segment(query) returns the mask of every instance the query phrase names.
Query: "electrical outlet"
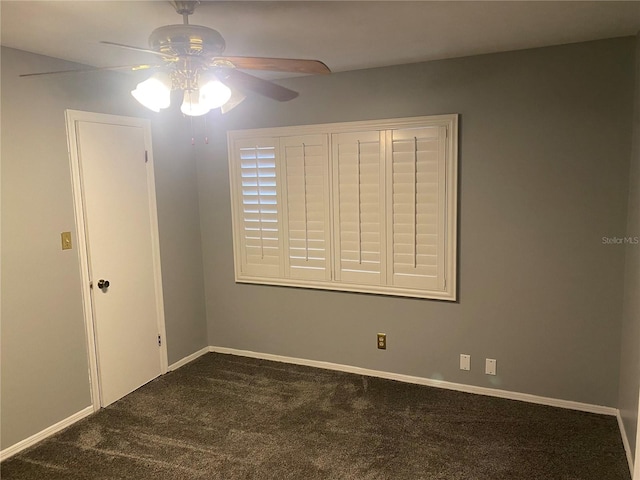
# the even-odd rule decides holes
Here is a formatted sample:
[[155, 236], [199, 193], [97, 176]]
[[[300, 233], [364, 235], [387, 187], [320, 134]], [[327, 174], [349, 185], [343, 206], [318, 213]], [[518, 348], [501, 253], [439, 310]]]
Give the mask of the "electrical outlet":
[[497, 362], [496, 359], [489, 359], [487, 358], [486, 360], [485, 373], [489, 375], [496, 375], [496, 366]]
[[377, 336], [377, 345], [378, 349], [386, 349], [386, 334], [384, 333], [378, 333]]
[[466, 354], [461, 354], [460, 357], [460, 369], [463, 370], [469, 371], [470, 369], [470, 355]]

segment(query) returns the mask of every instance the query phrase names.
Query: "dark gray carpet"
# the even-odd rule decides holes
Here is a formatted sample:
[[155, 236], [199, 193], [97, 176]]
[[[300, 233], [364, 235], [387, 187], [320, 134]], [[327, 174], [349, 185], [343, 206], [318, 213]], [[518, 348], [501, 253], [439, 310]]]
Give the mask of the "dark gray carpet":
[[0, 467], [2, 479], [134, 479], [138, 480], [213, 479], [227, 480], [242, 479], [336, 479], [379, 480], [383, 479], [546, 480], [631, 480], [615, 418], [323, 370], [219, 354], [208, 354], [180, 369], [162, 377], [34, 447], [4, 462]]

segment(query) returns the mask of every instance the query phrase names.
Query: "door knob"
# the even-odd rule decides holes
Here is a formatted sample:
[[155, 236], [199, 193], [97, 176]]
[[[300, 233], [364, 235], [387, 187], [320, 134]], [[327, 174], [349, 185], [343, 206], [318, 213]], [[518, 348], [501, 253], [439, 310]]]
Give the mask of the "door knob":
[[109, 287], [110, 283], [108, 280], [100, 279], [97, 284], [98, 288], [101, 289], [105, 289]]

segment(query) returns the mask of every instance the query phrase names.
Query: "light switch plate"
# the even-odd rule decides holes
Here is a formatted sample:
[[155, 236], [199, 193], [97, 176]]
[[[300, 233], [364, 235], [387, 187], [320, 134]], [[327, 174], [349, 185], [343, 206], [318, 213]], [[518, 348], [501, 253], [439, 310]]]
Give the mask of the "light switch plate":
[[62, 250], [65, 250], [72, 249], [72, 243], [71, 232], [62, 232], [61, 235]]

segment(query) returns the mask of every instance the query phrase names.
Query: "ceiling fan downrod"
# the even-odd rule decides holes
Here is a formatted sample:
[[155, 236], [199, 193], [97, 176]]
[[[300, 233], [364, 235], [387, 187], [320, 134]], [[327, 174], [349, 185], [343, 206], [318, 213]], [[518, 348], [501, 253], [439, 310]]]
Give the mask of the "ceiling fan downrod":
[[177, 13], [183, 16], [183, 22], [185, 25], [189, 25], [188, 16], [193, 14], [195, 9], [197, 5], [201, 3], [199, 0], [190, 0], [192, 1], [185, 0], [169, 1], [169, 3], [173, 6]]

